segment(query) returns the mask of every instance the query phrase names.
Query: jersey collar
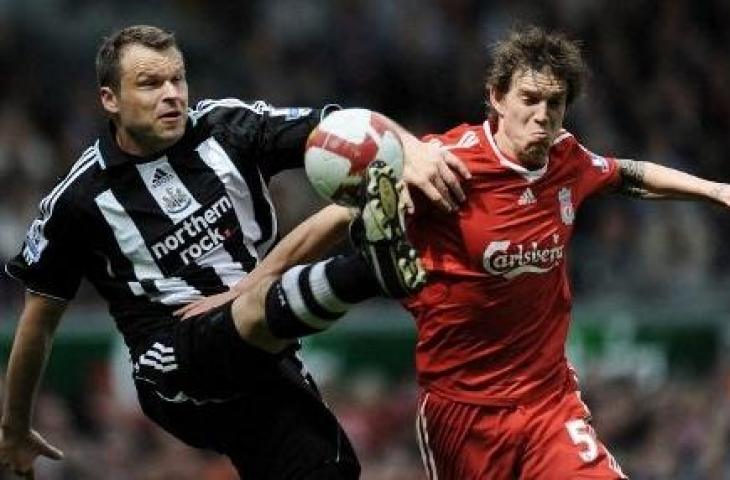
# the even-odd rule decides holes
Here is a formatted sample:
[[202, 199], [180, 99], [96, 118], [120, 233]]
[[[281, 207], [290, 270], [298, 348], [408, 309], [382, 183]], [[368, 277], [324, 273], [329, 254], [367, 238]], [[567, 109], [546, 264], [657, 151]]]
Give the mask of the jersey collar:
[[535, 170], [531, 170], [524, 167], [507, 158], [498, 147], [492, 133], [491, 123], [487, 120], [483, 123], [483, 128], [487, 139], [491, 147], [498, 159], [501, 165], [521, 175], [526, 180], [531, 183], [543, 177], [547, 171], [550, 158], [549, 153], [545, 163], [541, 168]]

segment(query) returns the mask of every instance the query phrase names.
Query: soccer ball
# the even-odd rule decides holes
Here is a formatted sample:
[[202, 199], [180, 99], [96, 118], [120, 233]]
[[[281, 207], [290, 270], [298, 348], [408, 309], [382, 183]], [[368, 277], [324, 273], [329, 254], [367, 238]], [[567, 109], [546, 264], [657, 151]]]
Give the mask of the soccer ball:
[[394, 123], [385, 116], [366, 109], [344, 109], [332, 113], [325, 117], [311, 133], [306, 144], [305, 157], [305, 169], [309, 180], [317, 192], [326, 199], [344, 206], [357, 206], [358, 193], [363, 183], [367, 166], [375, 159], [383, 160], [393, 168], [397, 179], [402, 178], [404, 157], [402, 144]]

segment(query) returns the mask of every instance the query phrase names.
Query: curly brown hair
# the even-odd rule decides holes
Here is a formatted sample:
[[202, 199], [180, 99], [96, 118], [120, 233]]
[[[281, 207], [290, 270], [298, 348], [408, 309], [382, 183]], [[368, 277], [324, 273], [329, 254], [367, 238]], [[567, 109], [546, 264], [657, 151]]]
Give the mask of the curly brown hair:
[[178, 49], [174, 34], [158, 27], [145, 25], [134, 25], [122, 29], [103, 39], [96, 56], [96, 66], [97, 82], [99, 87], [110, 87], [114, 92], [119, 92], [121, 79], [120, 62], [121, 55], [125, 47], [132, 44], [137, 44], [160, 51], [170, 48]]
[[567, 89], [567, 102], [569, 106], [582, 90], [587, 72], [587, 68], [582, 56], [580, 45], [577, 41], [569, 40], [564, 34], [556, 32], [548, 32], [537, 26], [529, 26], [512, 30], [505, 39], [495, 44], [492, 49], [492, 62], [487, 76], [486, 85], [488, 90], [492, 88], [500, 95], [506, 94], [510, 87], [513, 77], [516, 72], [527, 70], [540, 71], [547, 67], [554, 76], [560, 81], [565, 82]]

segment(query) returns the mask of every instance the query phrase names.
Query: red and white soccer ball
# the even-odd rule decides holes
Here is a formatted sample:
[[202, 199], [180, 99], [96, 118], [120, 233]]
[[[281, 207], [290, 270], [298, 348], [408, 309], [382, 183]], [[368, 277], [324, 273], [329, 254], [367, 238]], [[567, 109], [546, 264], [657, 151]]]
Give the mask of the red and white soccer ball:
[[393, 167], [397, 179], [402, 178], [404, 158], [403, 147], [394, 123], [383, 115], [366, 109], [345, 109], [331, 113], [313, 130], [308, 139], [305, 152], [305, 170], [310, 182], [318, 193], [326, 199], [344, 206], [356, 206], [359, 190], [364, 180], [366, 167], [374, 160], [380, 159]]

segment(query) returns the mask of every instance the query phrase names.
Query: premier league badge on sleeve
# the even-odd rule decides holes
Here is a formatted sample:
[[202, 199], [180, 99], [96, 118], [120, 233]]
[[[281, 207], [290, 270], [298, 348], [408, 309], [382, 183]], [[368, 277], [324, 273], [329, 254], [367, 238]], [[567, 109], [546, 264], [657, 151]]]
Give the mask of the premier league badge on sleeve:
[[558, 195], [558, 199], [560, 208], [560, 212], [562, 221], [565, 225], [572, 225], [574, 221], [575, 215], [575, 211], [572, 202], [571, 195], [571, 191], [569, 187], [564, 187], [559, 190]]
[[41, 254], [47, 243], [42, 231], [43, 223], [40, 219], [36, 219], [31, 225], [26, 235], [24, 247], [22, 251], [25, 262], [29, 265], [37, 262], [40, 258]]

